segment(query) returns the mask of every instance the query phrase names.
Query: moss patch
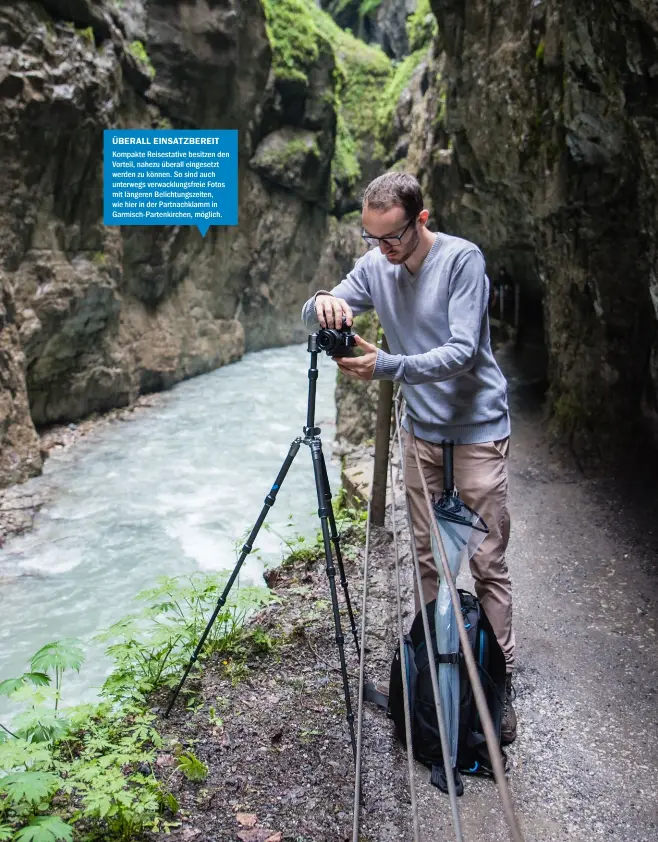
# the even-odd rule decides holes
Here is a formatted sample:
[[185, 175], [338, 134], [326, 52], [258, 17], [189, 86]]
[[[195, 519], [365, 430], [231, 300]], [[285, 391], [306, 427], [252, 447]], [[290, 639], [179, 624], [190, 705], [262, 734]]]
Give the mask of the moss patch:
[[312, 156], [319, 161], [321, 157], [321, 153], [316, 138], [309, 142], [301, 138], [296, 138], [287, 142], [286, 144], [276, 148], [272, 147], [262, 152], [261, 163], [281, 171], [287, 171], [295, 168], [309, 156]]
[[423, 47], [406, 57], [396, 68], [385, 89], [381, 98], [377, 114], [377, 133], [379, 138], [385, 141], [389, 133], [396, 106], [404, 90], [409, 84], [418, 66], [427, 55], [428, 47]]
[[132, 54], [140, 63], [144, 68], [152, 80], [155, 76], [155, 70], [142, 42], [138, 40], [130, 42], [129, 49]]
[[307, 82], [309, 72], [320, 53], [323, 40], [329, 44], [335, 59], [335, 90], [326, 93], [333, 98], [337, 119], [336, 145], [332, 166], [333, 182], [339, 181], [348, 188], [353, 187], [361, 175], [360, 161], [367, 151], [370, 155], [377, 128], [377, 111], [379, 99], [391, 77], [392, 64], [381, 48], [369, 46], [338, 26], [332, 18], [311, 0], [262, 0], [267, 22], [267, 30], [273, 52], [273, 70], [278, 79]]
[[362, 174], [358, 158], [358, 147], [353, 135], [348, 127], [341, 110], [338, 111], [337, 118], [337, 126], [334, 156], [332, 162], [332, 171], [333, 181], [337, 180], [348, 186], [354, 186]]
[[438, 25], [435, 17], [430, 5], [430, 0], [418, 0], [416, 8], [412, 14], [407, 18], [406, 25], [406, 29], [409, 45], [409, 49], [413, 52], [429, 45], [433, 38], [438, 32]]
[[340, 104], [347, 126], [357, 140], [371, 135], [376, 126], [376, 104], [392, 74], [392, 63], [381, 48], [368, 45], [341, 28], [324, 12], [312, 3], [312, 15], [318, 29], [331, 44], [336, 57]]
[[261, 0], [265, 14], [267, 34], [273, 51], [273, 70], [278, 79], [306, 82], [309, 70], [318, 59], [320, 52], [319, 40], [321, 36], [311, 15], [309, 4], [304, 0]]

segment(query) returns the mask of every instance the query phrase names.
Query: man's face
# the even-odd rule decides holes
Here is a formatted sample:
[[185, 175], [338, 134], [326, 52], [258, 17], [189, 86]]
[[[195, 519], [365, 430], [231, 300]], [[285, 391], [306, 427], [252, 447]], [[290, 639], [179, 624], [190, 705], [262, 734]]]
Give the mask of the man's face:
[[396, 240], [390, 243], [380, 239], [379, 247], [390, 263], [396, 265], [402, 264], [409, 258], [416, 248], [419, 242], [419, 238], [416, 228], [416, 220], [411, 221], [406, 215], [404, 209], [396, 206], [386, 211], [369, 210], [367, 204], [362, 213], [362, 225], [365, 233], [373, 237], [396, 237], [401, 236], [401, 243]]

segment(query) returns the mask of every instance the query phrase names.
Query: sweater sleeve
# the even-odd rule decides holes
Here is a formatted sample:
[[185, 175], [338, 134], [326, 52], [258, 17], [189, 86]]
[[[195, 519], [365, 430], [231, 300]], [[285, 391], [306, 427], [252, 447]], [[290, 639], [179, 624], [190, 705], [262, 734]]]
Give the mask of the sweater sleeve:
[[485, 268], [484, 260], [479, 250], [472, 249], [463, 256], [453, 271], [449, 289], [448, 318], [451, 335], [449, 341], [424, 353], [406, 356], [386, 353], [379, 349], [373, 379], [383, 379], [410, 384], [443, 381], [454, 378], [472, 368], [478, 349], [486, 291]]
[[306, 327], [315, 329], [319, 326], [315, 310], [315, 298], [321, 294], [329, 294], [345, 300], [352, 309], [354, 316], [374, 308], [370, 293], [367, 269], [367, 261], [368, 253], [357, 260], [354, 267], [342, 281], [329, 292], [322, 290], [315, 293], [303, 306], [301, 317]]

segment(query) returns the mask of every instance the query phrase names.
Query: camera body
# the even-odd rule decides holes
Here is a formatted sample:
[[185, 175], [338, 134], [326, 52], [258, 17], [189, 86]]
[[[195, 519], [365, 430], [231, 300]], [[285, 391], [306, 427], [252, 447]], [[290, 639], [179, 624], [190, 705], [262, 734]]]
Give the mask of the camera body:
[[326, 328], [320, 329], [317, 335], [317, 347], [319, 351], [325, 351], [328, 356], [333, 357], [345, 357], [352, 356], [352, 348], [356, 347], [356, 339], [350, 328], [344, 326], [339, 329], [333, 328]]

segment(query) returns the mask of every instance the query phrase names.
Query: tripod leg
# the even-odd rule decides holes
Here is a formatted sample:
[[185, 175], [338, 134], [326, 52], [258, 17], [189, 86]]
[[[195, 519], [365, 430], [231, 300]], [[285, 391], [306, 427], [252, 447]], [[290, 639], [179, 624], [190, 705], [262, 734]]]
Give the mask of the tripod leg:
[[341, 626], [335, 577], [336, 572], [333, 563], [331, 540], [328, 521], [327, 500], [321, 443], [319, 439], [312, 439], [310, 443], [319, 507], [318, 513], [320, 518], [327, 566], [326, 571], [329, 581], [336, 634], [336, 640], [338, 647], [346, 706], [348, 725], [353, 752], [356, 759], [356, 744], [354, 728], [354, 715], [352, 710], [344, 647], [344, 639]]
[[253, 528], [246, 542], [243, 547], [237, 563], [231, 575], [207, 625], [176, 689], [165, 711], [165, 717], [168, 716], [187, 677], [198, 657], [216, 619], [227, 600], [230, 591], [248, 554], [252, 551], [255, 539], [266, 517], [269, 510], [275, 503], [277, 494], [302, 443], [302, 438], [297, 438], [292, 443], [276, 479], [264, 501], [264, 505]]
[[347, 607], [350, 624], [358, 655], [360, 653], [357, 630], [349, 593], [347, 581], [340, 546], [340, 541], [336, 525], [332, 504], [332, 496], [326, 468], [326, 462], [322, 450], [320, 450], [321, 463], [324, 482], [326, 504], [332, 540], [335, 550], [336, 559], [340, 576], [340, 580], [343, 590]]

